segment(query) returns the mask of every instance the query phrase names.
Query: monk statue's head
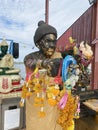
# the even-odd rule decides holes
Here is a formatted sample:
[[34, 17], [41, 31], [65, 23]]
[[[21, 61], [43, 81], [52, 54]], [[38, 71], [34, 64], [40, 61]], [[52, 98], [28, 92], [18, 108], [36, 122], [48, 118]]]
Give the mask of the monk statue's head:
[[52, 26], [47, 24], [43, 21], [39, 21], [38, 23], [38, 27], [35, 32], [34, 39], [35, 44], [39, 49], [41, 51], [47, 56], [45, 57], [51, 57], [52, 56], [54, 52], [56, 47], [57, 35], [57, 30]]

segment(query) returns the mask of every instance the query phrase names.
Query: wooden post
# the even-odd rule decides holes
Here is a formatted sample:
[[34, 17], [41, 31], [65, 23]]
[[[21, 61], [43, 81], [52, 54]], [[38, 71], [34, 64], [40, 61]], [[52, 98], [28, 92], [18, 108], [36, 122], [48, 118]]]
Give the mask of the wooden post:
[[49, 19], [49, 0], [46, 0], [45, 9], [45, 21], [48, 25]]

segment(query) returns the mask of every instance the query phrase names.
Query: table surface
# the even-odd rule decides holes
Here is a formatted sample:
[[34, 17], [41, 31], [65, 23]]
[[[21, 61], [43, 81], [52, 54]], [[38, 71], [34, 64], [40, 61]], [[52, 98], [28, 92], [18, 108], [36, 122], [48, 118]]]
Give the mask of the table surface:
[[98, 112], [98, 99], [90, 99], [92, 100], [88, 100], [82, 103], [91, 109], [97, 112]]
[[2, 102], [2, 100], [8, 98], [21, 97], [21, 91], [15, 91], [17, 92], [13, 92], [5, 94], [0, 93], [0, 105]]

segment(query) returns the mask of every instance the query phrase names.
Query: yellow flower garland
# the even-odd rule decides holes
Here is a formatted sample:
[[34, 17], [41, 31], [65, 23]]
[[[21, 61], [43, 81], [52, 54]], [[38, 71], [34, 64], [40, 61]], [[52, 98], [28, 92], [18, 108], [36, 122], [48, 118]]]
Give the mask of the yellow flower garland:
[[[76, 106], [77, 106], [75, 102], [75, 97], [74, 97], [70, 94], [68, 94], [68, 98], [65, 106], [63, 110], [59, 109], [59, 113], [60, 111], [59, 116], [57, 120], [57, 123], [62, 126], [65, 130], [69, 130], [69, 129], [70, 128], [74, 128], [74, 122], [73, 124], [74, 115], [76, 110]], [[70, 129], [71, 130], [72, 130], [74, 129]]]
[[[47, 115], [45, 114], [44, 110], [45, 98], [47, 98], [48, 104], [52, 106], [56, 106], [61, 98], [66, 92], [66, 90], [65, 89], [61, 91], [59, 90], [59, 86], [56, 84], [52, 82], [52, 84], [50, 84], [50, 80], [47, 76], [43, 77], [38, 75], [38, 71], [35, 71], [31, 76], [31, 78], [27, 81], [29, 82], [24, 83], [23, 87], [22, 88], [22, 93], [21, 97], [20, 106], [24, 106], [24, 99], [29, 97], [33, 95], [31, 94], [35, 93], [36, 96], [35, 97], [33, 105], [39, 107], [40, 107], [40, 109], [38, 113], [39, 118], [40, 117], [43, 117]], [[59, 116], [57, 120], [57, 123], [62, 126], [65, 130], [74, 130], [71, 128], [74, 128], [74, 121], [73, 121], [75, 113], [77, 106], [77, 102], [75, 101], [75, 97], [72, 96], [70, 91], [68, 91], [68, 99], [66, 105], [63, 110], [58, 109], [60, 113], [59, 112]], [[44, 92], [44, 87], [47, 90], [45, 91]]]

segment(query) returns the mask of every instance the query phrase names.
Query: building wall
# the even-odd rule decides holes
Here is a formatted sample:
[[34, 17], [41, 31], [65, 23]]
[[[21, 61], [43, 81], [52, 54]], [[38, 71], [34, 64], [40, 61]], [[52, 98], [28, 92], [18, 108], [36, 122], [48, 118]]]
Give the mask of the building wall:
[[78, 20], [74, 23], [73, 23], [71, 27], [67, 30], [58, 38], [57, 45], [57, 49], [61, 51], [65, 51], [63, 50], [66, 49], [66, 45], [67, 47], [70, 46], [68, 38], [70, 37], [68, 36], [72, 36], [75, 40], [76, 38], [76, 40], [78, 44], [82, 41], [83, 41], [83, 40], [88, 42], [90, 44], [95, 37], [95, 33], [96, 29], [95, 31], [96, 26], [95, 28], [96, 24], [96, 11], [94, 6], [91, 6], [84, 14], [80, 16]]

